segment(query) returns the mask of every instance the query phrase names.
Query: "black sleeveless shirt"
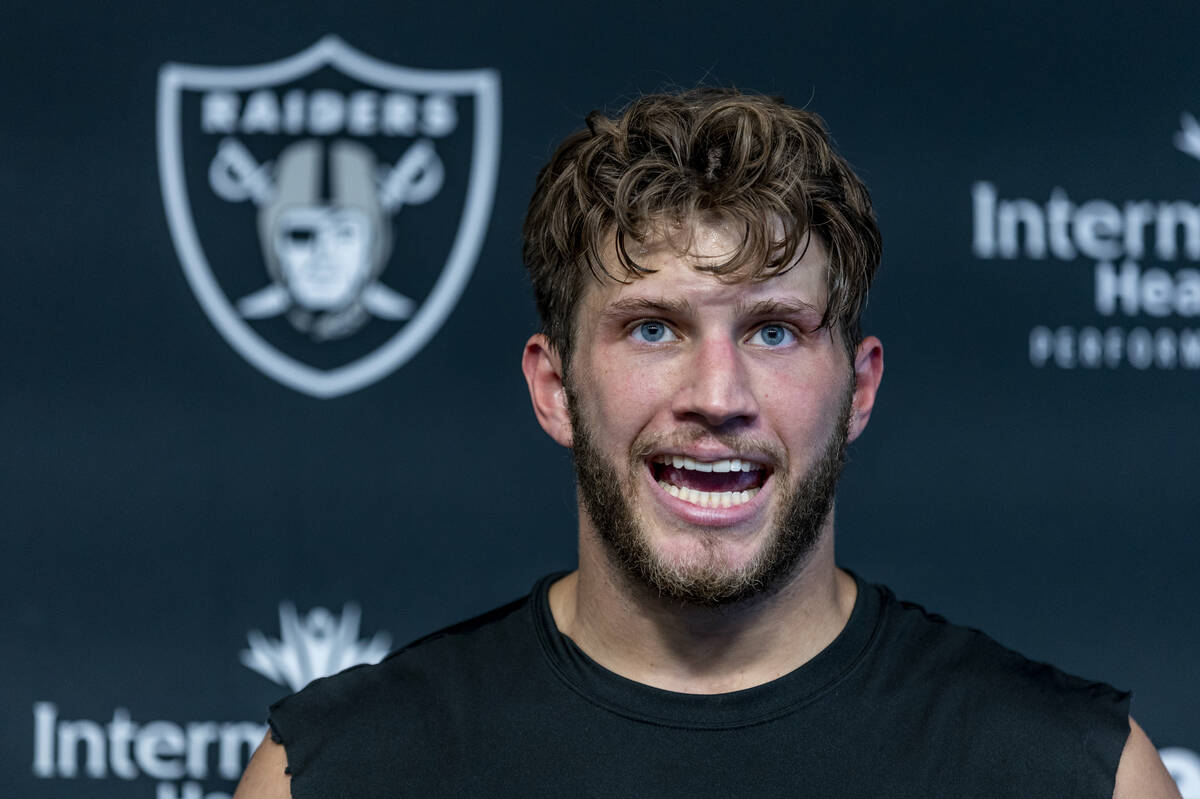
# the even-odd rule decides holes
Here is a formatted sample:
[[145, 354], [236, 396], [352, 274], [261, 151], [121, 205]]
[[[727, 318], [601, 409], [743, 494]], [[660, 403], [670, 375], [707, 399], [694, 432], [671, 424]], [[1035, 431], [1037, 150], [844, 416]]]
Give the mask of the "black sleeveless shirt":
[[540, 580], [529, 597], [424, 638], [372, 666], [360, 666], [318, 681], [271, 707], [272, 736], [286, 747], [293, 799], [416, 797], [917, 797], [1110, 798], [1128, 727], [1129, 694], [1028, 660], [974, 630], [958, 627], [859, 579], [856, 604], [843, 632], [815, 658], [777, 680], [745, 690], [717, 695], [677, 694], [630, 681], [599, 666], [556, 629], [546, 597], [555, 575]]

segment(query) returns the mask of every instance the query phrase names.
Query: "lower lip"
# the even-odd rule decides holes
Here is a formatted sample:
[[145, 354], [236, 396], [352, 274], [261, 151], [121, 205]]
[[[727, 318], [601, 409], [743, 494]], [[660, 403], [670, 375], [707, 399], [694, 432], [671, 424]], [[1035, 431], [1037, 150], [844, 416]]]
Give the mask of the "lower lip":
[[772, 485], [773, 475], [768, 476], [755, 495], [745, 502], [737, 506], [709, 508], [702, 507], [673, 496], [665, 490], [655, 478], [652, 470], [648, 464], [644, 469], [646, 478], [659, 500], [664, 505], [675, 515], [692, 524], [708, 527], [730, 527], [746, 521], [757, 515], [766, 501], [765, 496]]

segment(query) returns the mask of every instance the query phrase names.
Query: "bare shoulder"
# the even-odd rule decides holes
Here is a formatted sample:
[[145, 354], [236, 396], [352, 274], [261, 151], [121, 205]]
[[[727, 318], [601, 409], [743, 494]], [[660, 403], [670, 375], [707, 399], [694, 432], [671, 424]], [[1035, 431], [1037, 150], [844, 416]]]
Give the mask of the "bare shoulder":
[[1140, 726], [1130, 717], [1130, 733], [1123, 750], [1116, 777], [1114, 799], [1180, 799], [1179, 791], [1162, 762], [1155, 747]]
[[268, 734], [263, 740], [253, 755], [237, 787], [233, 799], [291, 799], [290, 776], [286, 773], [287, 761], [285, 749]]

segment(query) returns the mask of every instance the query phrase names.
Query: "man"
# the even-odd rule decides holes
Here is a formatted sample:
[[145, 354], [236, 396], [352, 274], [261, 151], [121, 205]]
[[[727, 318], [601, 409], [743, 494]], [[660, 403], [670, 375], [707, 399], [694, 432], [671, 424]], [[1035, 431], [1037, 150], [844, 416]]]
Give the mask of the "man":
[[320, 681], [272, 707], [271, 730], [247, 770], [236, 798], [371, 796], [538, 796], [1169, 797], [1178, 795], [1145, 734], [1127, 718], [1129, 695], [1028, 661], [974, 631], [956, 627], [835, 566], [832, 496], [847, 444], [864, 432], [883, 373], [882, 344], [858, 329], [881, 243], [865, 187], [832, 149], [819, 118], [770, 99], [715, 89], [640, 98], [615, 119], [593, 113], [587, 129], [567, 138], [539, 177], [525, 227], [525, 253], [544, 327], [527, 342], [522, 363], [535, 414], [550, 437], [573, 450], [578, 480], [579, 564], [576, 572], [544, 578], [527, 598], [412, 644], [383, 662]]

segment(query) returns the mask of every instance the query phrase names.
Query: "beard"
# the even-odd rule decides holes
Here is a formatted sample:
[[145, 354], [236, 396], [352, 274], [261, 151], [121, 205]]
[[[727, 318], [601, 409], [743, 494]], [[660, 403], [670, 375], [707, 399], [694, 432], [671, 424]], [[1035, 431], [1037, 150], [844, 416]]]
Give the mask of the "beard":
[[709, 557], [704, 562], [671, 563], [654, 551], [630, 503], [641, 485], [639, 470], [647, 468], [646, 458], [665, 441], [638, 438], [631, 447], [628, 476], [623, 480], [617, 468], [600, 452], [574, 393], [567, 387], [568, 408], [573, 430], [572, 447], [580, 497], [611, 562], [628, 578], [657, 592], [660, 597], [687, 605], [712, 608], [729, 606], [772, 595], [806, 562], [819, 543], [824, 524], [832, 508], [838, 478], [844, 465], [853, 388], [845, 394], [836, 426], [815, 462], [801, 478], [793, 481], [777, 448], [697, 426], [684, 441], [674, 437], [671, 443], [679, 444], [704, 438], [717, 440], [734, 451], [755, 451], [772, 453], [775, 469], [772, 476], [783, 495], [765, 543], [750, 560], [739, 566], [728, 566], [719, 559], [720, 533], [700, 540]]

